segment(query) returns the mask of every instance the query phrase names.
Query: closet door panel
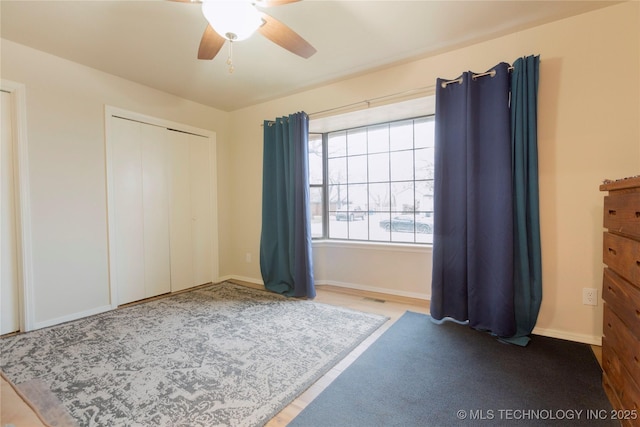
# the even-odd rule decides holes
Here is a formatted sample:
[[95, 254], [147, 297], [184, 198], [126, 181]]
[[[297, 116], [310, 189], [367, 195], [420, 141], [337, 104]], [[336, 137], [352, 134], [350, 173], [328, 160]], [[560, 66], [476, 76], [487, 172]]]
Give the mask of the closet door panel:
[[196, 136], [190, 136], [190, 165], [191, 205], [193, 217], [192, 239], [193, 243], [193, 270], [195, 285], [207, 283], [212, 281], [212, 225], [210, 167], [209, 139]]
[[17, 227], [14, 161], [14, 141], [12, 129], [13, 120], [12, 115], [11, 94], [1, 91], [1, 104], [0, 111], [2, 115], [0, 129], [1, 134], [0, 157], [0, 273], [0, 335], [13, 332], [20, 330], [19, 307], [19, 285], [18, 250]]
[[135, 122], [118, 119], [113, 119], [112, 124], [113, 137], [111, 147], [111, 163], [113, 182], [113, 209], [115, 230], [111, 243], [114, 247], [115, 259], [115, 278], [118, 295], [118, 303], [123, 304], [145, 298], [144, 243], [143, 234], [144, 224], [142, 200], [142, 177], [141, 172], [142, 158], [140, 125]]
[[192, 259], [192, 220], [191, 207], [189, 135], [183, 133], [168, 131], [169, 139], [170, 167], [170, 221], [171, 285], [172, 291], [182, 290], [194, 286]]
[[140, 124], [142, 136], [142, 203], [144, 230], [143, 234], [144, 244], [145, 298], [171, 292], [170, 256], [169, 243], [169, 197], [167, 181], [167, 156], [166, 129], [155, 126]]

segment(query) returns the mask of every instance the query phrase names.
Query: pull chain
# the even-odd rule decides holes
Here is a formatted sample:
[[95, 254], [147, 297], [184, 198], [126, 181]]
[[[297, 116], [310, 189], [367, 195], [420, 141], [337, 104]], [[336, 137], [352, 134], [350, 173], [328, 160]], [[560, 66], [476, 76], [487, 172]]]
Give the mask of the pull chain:
[[232, 55], [232, 49], [233, 41], [231, 40], [229, 40], [228, 47], [229, 45], [228, 52], [228, 57], [226, 63], [228, 66], [228, 71], [231, 75], [234, 71], [234, 69]]

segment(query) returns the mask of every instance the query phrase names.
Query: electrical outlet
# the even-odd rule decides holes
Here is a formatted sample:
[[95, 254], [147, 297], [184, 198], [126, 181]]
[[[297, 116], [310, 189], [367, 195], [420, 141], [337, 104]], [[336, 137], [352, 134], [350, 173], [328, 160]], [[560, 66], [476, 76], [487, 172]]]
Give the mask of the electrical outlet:
[[245, 256], [245, 260], [247, 263], [251, 263], [252, 261], [252, 257], [251, 253], [247, 252]]
[[586, 305], [590, 305], [595, 306], [597, 305], [597, 301], [598, 295], [597, 289], [593, 288], [583, 288], [583, 304]]

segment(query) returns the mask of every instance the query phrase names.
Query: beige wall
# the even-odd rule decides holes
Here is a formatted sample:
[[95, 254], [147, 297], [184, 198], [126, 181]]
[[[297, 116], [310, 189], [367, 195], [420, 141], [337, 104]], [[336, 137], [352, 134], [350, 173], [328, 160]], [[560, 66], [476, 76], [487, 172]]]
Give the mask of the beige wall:
[[[1, 78], [25, 84], [30, 191], [33, 269], [33, 323], [38, 327], [103, 310], [110, 306], [109, 293], [105, 167], [104, 106], [109, 105], [162, 119], [216, 132], [220, 156], [225, 158], [225, 147], [228, 143], [228, 113], [178, 98], [3, 39]], [[221, 161], [219, 172], [222, 176], [218, 202], [224, 206], [226, 165]], [[229, 236], [222, 230], [221, 242]], [[225, 222], [223, 210], [220, 221]]]
[[[230, 202], [232, 243], [226, 248], [227, 259], [221, 265], [221, 274], [260, 281], [259, 254], [261, 192], [262, 120], [302, 110], [310, 113], [433, 84], [437, 77], [455, 78], [464, 70], [481, 72], [502, 61], [510, 62], [523, 55], [541, 54], [541, 70], [539, 100], [539, 144], [544, 296], [536, 332], [596, 344], [602, 331], [602, 302], [596, 307], [582, 305], [582, 287], [601, 288], [602, 195], [597, 188], [603, 179], [640, 174], [640, 3], [628, 2], [432, 57], [419, 60], [234, 112], [231, 117], [232, 146], [228, 181], [234, 183]], [[314, 256], [317, 283], [331, 283], [358, 288], [425, 297], [430, 293], [430, 251], [388, 250], [380, 246], [317, 245]], [[252, 262], [246, 262], [246, 253], [252, 253]]]

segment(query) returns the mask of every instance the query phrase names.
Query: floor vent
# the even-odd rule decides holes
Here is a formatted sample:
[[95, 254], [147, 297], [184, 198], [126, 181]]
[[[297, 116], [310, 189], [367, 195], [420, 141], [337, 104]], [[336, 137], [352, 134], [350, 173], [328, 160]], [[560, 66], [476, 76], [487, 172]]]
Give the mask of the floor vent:
[[382, 299], [380, 299], [369, 297], [364, 297], [363, 299], [367, 301], [370, 301], [380, 303], [385, 303], [386, 301]]

